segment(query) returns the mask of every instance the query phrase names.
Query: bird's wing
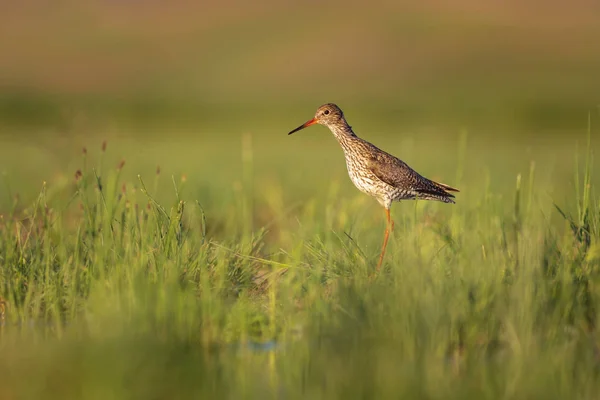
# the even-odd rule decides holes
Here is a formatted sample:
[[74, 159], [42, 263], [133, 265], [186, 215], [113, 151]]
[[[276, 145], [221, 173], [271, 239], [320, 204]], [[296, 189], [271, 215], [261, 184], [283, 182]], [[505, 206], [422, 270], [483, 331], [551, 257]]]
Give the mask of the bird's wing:
[[389, 185], [394, 187], [412, 192], [416, 195], [425, 195], [455, 197], [449, 191], [459, 192], [459, 190], [450, 186], [427, 179], [419, 174], [402, 161], [395, 157], [382, 151], [380, 152], [372, 153], [367, 160], [368, 167], [375, 176]]

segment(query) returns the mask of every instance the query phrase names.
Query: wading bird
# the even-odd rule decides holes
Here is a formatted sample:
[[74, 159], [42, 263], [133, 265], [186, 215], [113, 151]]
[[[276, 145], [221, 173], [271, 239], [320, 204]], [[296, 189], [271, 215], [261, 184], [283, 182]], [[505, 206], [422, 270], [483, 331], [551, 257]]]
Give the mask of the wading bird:
[[333, 103], [329, 103], [318, 107], [315, 117], [290, 132], [291, 134], [315, 124], [320, 124], [329, 128], [343, 149], [350, 179], [359, 190], [376, 198], [385, 209], [386, 217], [386, 226], [383, 243], [377, 267], [378, 271], [383, 261], [390, 233], [393, 229], [393, 222], [390, 215], [391, 202], [410, 199], [434, 200], [452, 204], [454, 195], [448, 192], [460, 192], [456, 188], [430, 180], [420, 175], [401, 160], [383, 151], [372, 144], [356, 136], [351, 127], [347, 122], [341, 109]]

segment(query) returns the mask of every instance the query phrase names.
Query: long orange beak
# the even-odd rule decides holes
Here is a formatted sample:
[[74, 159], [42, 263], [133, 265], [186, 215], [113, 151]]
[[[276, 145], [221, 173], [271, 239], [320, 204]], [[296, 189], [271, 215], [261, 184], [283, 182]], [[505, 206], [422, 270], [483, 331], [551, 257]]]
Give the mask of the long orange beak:
[[292, 135], [291, 134], [317, 123], [317, 119], [315, 118], [313, 118], [297, 128], [288, 133], [288, 135]]

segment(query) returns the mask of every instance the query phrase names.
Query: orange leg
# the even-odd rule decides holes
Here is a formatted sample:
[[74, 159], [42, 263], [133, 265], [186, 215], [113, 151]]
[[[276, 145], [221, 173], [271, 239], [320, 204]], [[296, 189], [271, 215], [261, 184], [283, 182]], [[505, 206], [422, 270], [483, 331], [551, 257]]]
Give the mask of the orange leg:
[[377, 267], [377, 271], [379, 271], [384, 258], [385, 253], [389, 237], [389, 232], [393, 231], [394, 225], [394, 223], [391, 218], [390, 211], [390, 210], [386, 208], [385, 210], [386, 214], [386, 227], [385, 231], [383, 244], [379, 260]]

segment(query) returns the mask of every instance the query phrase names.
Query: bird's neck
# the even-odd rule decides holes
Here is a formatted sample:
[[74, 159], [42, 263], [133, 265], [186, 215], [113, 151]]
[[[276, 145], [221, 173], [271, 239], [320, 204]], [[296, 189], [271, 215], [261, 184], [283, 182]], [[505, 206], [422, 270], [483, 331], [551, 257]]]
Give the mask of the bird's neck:
[[350, 125], [343, 119], [339, 123], [330, 125], [329, 127], [331, 131], [334, 135], [342, 147], [345, 149], [347, 143], [350, 142], [355, 138], [357, 138], [356, 134], [353, 131]]

